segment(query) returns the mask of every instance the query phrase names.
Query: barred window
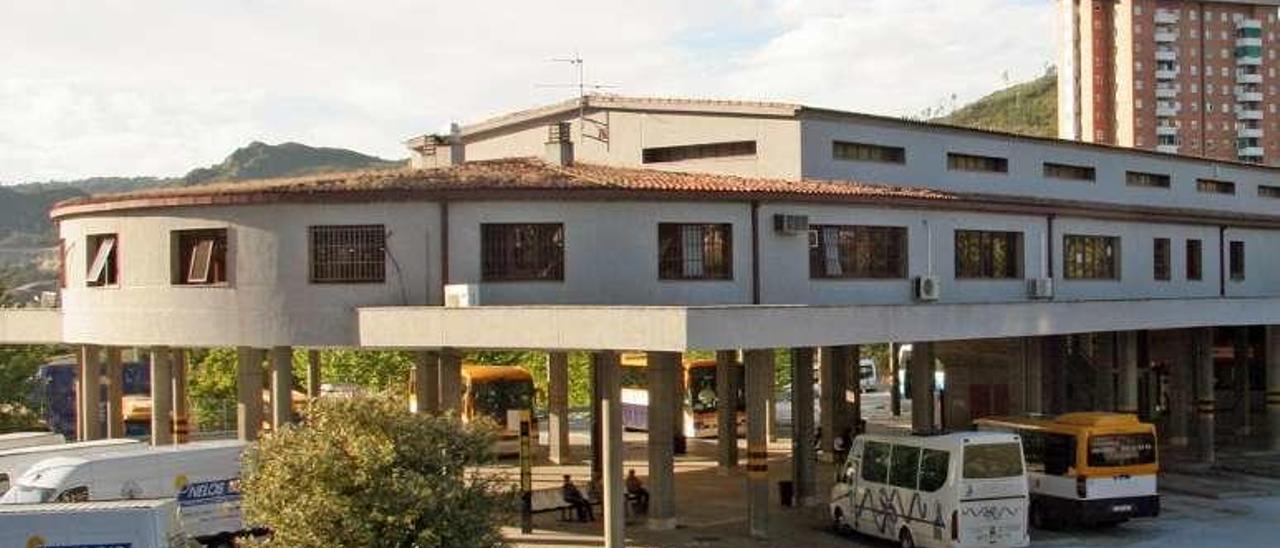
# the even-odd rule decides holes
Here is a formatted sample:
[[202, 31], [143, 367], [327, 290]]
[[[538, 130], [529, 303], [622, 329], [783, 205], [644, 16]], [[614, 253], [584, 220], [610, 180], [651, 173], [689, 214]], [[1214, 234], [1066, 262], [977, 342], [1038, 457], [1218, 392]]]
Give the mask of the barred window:
[[1167, 238], [1155, 238], [1153, 244], [1153, 276], [1155, 280], [1162, 281], [1167, 281], [1171, 279], [1171, 241]]
[[1245, 243], [1242, 241], [1231, 241], [1229, 245], [1229, 258], [1230, 278], [1235, 281], [1240, 281], [1245, 279]]
[[1235, 194], [1235, 184], [1231, 182], [1205, 179], [1198, 179], [1196, 187], [1198, 192], [1205, 193], [1231, 194]]
[[1280, 186], [1259, 185], [1257, 190], [1258, 196], [1268, 198], [1280, 198]]
[[310, 282], [315, 283], [381, 283], [385, 281], [386, 245], [386, 231], [384, 225], [340, 225], [336, 226], [310, 226]]
[[833, 158], [840, 160], [905, 164], [905, 148], [853, 142], [833, 141]]
[[832, 225], [810, 225], [810, 277], [817, 279], [823, 278], [886, 279], [905, 278], [907, 269], [907, 228], [886, 226]]
[[1095, 236], [1065, 235], [1064, 253], [1065, 277], [1069, 279], [1082, 279], [1115, 280], [1119, 279], [1119, 237]]
[[113, 286], [118, 284], [119, 269], [118, 260], [118, 236], [114, 234], [96, 234], [87, 236], [86, 245], [87, 255], [90, 259], [86, 277], [86, 286], [93, 287]]
[[676, 146], [644, 148], [642, 154], [643, 164], [660, 163], [699, 159], [742, 156], [754, 156], [756, 152], [756, 141], [737, 141], [731, 142], [712, 143]]
[[175, 285], [213, 285], [227, 283], [227, 229], [222, 229], [173, 231], [171, 237], [174, 244], [173, 262], [171, 270], [171, 282]]
[[1095, 181], [1096, 177], [1096, 171], [1094, 167], [1063, 164], [1047, 162], [1043, 164], [1044, 177], [1070, 180], [1089, 181]]
[[1201, 240], [1195, 239], [1188, 239], [1186, 242], [1186, 278], [1189, 280], [1202, 280], [1202, 244]]
[[1019, 232], [956, 230], [955, 235], [955, 278], [977, 278], [1016, 279], [1022, 277], [1023, 255], [1023, 234]]
[[1126, 171], [1126, 185], [1133, 187], [1160, 188], [1167, 189], [1171, 187], [1171, 179], [1169, 175], [1165, 174], [1159, 174], [1131, 171]]
[[493, 223], [481, 225], [482, 281], [562, 281], [564, 277], [564, 225], [560, 223]]
[[948, 170], [957, 171], [1008, 173], [1008, 160], [1004, 158], [973, 155], [954, 153], [948, 153], [947, 157], [948, 165]]
[[658, 228], [659, 234], [659, 278], [666, 280], [732, 280], [732, 224], [694, 224], [660, 223]]

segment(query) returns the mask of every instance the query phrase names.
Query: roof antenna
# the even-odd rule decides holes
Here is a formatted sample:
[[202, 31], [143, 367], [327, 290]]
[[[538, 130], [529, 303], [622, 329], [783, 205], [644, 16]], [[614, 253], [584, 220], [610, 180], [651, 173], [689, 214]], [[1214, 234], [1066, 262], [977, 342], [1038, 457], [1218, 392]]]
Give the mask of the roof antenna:
[[577, 83], [573, 84], [539, 84], [535, 87], [546, 88], [577, 88], [579, 108], [578, 117], [579, 134], [583, 139], [587, 138], [584, 130], [585, 112], [588, 90], [598, 90], [619, 87], [611, 84], [587, 84], [585, 77], [585, 61], [576, 49], [572, 57], [552, 58], [550, 62], [571, 64], [576, 70]]

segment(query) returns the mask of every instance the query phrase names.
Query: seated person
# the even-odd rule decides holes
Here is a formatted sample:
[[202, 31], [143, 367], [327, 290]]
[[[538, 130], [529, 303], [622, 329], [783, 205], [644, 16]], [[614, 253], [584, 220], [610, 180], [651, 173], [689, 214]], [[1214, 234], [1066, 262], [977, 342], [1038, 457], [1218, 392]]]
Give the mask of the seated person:
[[625, 482], [627, 493], [633, 497], [634, 501], [634, 506], [638, 513], [643, 513], [647, 514], [649, 502], [649, 493], [637, 476], [634, 469], [630, 469], [626, 477]]
[[576, 510], [578, 521], [583, 522], [594, 521], [594, 516], [591, 504], [573, 483], [570, 475], [563, 475], [562, 496], [564, 501], [572, 506]]

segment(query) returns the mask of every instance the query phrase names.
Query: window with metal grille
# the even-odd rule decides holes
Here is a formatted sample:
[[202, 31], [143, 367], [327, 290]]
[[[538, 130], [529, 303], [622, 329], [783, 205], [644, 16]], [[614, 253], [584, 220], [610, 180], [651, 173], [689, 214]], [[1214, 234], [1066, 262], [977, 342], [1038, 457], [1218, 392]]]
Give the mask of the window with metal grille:
[[1188, 280], [1202, 280], [1202, 244], [1201, 240], [1195, 239], [1188, 239], [1186, 242], [1186, 276]]
[[1257, 192], [1259, 197], [1272, 198], [1280, 198], [1280, 186], [1259, 185]]
[[86, 286], [93, 287], [113, 286], [117, 285], [119, 272], [118, 257], [118, 236], [114, 234], [97, 234], [88, 236], [86, 242], [87, 256], [89, 260], [86, 278]]
[[174, 231], [171, 237], [175, 246], [175, 251], [172, 255], [173, 260], [171, 280], [174, 285], [213, 285], [224, 284], [228, 282], [227, 261], [227, 229], [205, 229], [203, 230], [190, 230]]
[[315, 283], [381, 283], [385, 281], [386, 259], [386, 231], [384, 225], [333, 225], [329, 226], [313, 226], [309, 228], [310, 250], [310, 282]]
[[1006, 173], [1008, 172], [1008, 160], [1005, 158], [974, 155], [955, 153], [948, 153], [947, 158], [948, 166], [948, 170], [955, 171]]
[[1153, 244], [1153, 276], [1155, 280], [1162, 281], [1167, 281], [1171, 279], [1171, 241], [1167, 238], [1155, 238]]
[[906, 277], [907, 265], [907, 228], [887, 226], [836, 225], [810, 225], [810, 277], [817, 279], [838, 279], [842, 278], [865, 279], [897, 279]]
[[1044, 177], [1051, 178], [1084, 181], [1095, 181], [1096, 177], [1096, 171], [1094, 167], [1063, 164], [1047, 162], [1043, 164]]
[[1064, 261], [1065, 278], [1072, 279], [1118, 280], [1120, 276], [1119, 267], [1119, 238], [1110, 236], [1098, 236], [1064, 235]]
[[1171, 179], [1169, 175], [1165, 174], [1159, 174], [1131, 171], [1126, 171], [1126, 185], [1133, 187], [1158, 188], [1167, 189], [1171, 187]]
[[955, 278], [991, 279], [1013, 279], [1022, 278], [1023, 252], [1023, 234], [1019, 232], [956, 230], [955, 235]]
[[1230, 278], [1236, 281], [1240, 281], [1245, 279], [1245, 243], [1242, 241], [1231, 241], [1229, 245], [1229, 256]]
[[665, 280], [732, 280], [732, 225], [727, 223], [711, 224], [659, 223], [658, 227], [659, 247], [659, 278]]
[[564, 227], [562, 223], [496, 223], [481, 225], [482, 280], [489, 281], [562, 281], [564, 277]]
[[833, 141], [833, 158], [840, 160], [905, 164], [905, 148], [853, 142]]
[[642, 153], [643, 163], [660, 163], [712, 158], [743, 156], [754, 156], [756, 152], [756, 141], [737, 141], [728, 142], [645, 148]]
[[1235, 194], [1235, 183], [1230, 182], [1205, 179], [1198, 179], [1196, 186], [1198, 192], [1205, 193], [1231, 194]]

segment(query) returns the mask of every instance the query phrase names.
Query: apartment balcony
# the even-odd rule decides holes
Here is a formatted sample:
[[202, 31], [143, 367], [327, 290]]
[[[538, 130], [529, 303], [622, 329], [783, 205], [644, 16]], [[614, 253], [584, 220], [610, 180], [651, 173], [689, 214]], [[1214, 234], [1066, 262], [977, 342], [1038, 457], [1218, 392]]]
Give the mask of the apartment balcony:
[[1155, 96], [1159, 99], [1171, 99], [1176, 97], [1180, 90], [1178, 86], [1162, 86], [1155, 88]]
[[1158, 125], [1156, 128], [1156, 136], [1176, 136], [1178, 132], [1178, 128], [1176, 126], [1166, 125]]
[[1154, 23], [1158, 25], [1166, 25], [1179, 23], [1180, 19], [1178, 11], [1164, 10], [1157, 10], [1154, 15]]
[[1260, 66], [1263, 60], [1261, 55], [1254, 56], [1252, 55], [1248, 55], [1244, 56], [1240, 56], [1236, 58], [1236, 63], [1239, 67], [1241, 65], [1250, 66]]
[[1176, 61], [1178, 57], [1177, 51], [1173, 49], [1159, 49], [1155, 51], [1155, 59], [1158, 61]]
[[1259, 128], [1240, 127], [1237, 132], [1239, 138], [1246, 138], [1261, 139], [1263, 136], [1263, 129]]
[[1181, 109], [1177, 106], [1171, 105], [1163, 105], [1157, 104], [1156, 109], [1156, 116], [1162, 118], [1167, 118], [1176, 117]]
[[1248, 46], [1261, 47], [1262, 45], [1262, 38], [1258, 37], [1238, 37], [1236, 40], [1236, 47], [1244, 47]]
[[1178, 33], [1175, 31], [1170, 31], [1158, 30], [1154, 33], [1154, 37], [1157, 44], [1168, 43], [1176, 43], [1178, 40]]
[[1243, 109], [1243, 108], [1237, 111], [1237, 120], [1263, 120], [1263, 111], [1259, 109]]
[[1262, 73], [1242, 73], [1238, 72], [1236, 78], [1238, 83], [1245, 84], [1261, 84], [1263, 80]]
[[1245, 147], [1238, 149], [1238, 156], [1241, 158], [1260, 158], [1264, 156], [1264, 149], [1261, 147]]
[[1176, 68], [1171, 70], [1161, 69], [1157, 69], [1155, 72], [1155, 76], [1157, 80], [1175, 80], [1179, 74], [1179, 70]]
[[1262, 21], [1254, 19], [1246, 19], [1241, 21], [1237, 24], [1237, 28], [1246, 29], [1262, 29]]
[[1173, 154], [1177, 154], [1179, 150], [1178, 145], [1172, 145], [1160, 144], [1155, 147], [1158, 152]]
[[1236, 97], [1238, 102], [1251, 102], [1258, 103], [1263, 101], [1263, 93], [1259, 91], [1249, 91], [1247, 92], [1237, 92]]

